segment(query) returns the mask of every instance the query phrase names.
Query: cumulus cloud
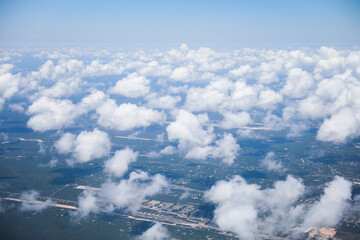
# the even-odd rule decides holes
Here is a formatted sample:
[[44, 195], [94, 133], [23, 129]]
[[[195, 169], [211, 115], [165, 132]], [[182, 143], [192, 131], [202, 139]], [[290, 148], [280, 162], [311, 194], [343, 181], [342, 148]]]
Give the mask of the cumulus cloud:
[[323, 226], [332, 227], [338, 223], [341, 217], [348, 206], [348, 202], [351, 198], [351, 182], [347, 181], [341, 177], [337, 176], [325, 189], [324, 194], [319, 201], [309, 205], [301, 204], [297, 202], [305, 193], [305, 187], [301, 180], [288, 176], [286, 180], [274, 182], [274, 188], [261, 189], [260, 185], [252, 184], [248, 184], [241, 176], [234, 176], [230, 181], [219, 181], [206, 192], [205, 197], [211, 202], [217, 204], [214, 214], [214, 221], [221, 229], [234, 232], [242, 239], [260, 239], [259, 234], [269, 234], [273, 235], [292, 234], [297, 231], [303, 231], [308, 227], [319, 227]]
[[150, 87], [148, 86], [150, 82], [148, 79], [143, 76], [142, 76], [135, 72], [130, 74], [124, 78], [118, 81], [114, 87], [110, 89], [110, 93], [122, 95], [128, 97], [134, 98], [144, 96], [150, 91]]
[[303, 70], [300, 68], [296, 68], [289, 70], [285, 85], [280, 92], [287, 96], [291, 98], [302, 98], [306, 96], [308, 92], [308, 91], [313, 85], [313, 81], [311, 75], [307, 72]]
[[351, 138], [355, 137], [360, 135], [360, 123], [359, 119], [350, 108], [346, 107], [346, 108], [341, 109], [335, 114], [330, 117], [331, 118], [326, 119], [320, 127], [316, 137], [318, 140], [330, 142], [341, 143], [345, 142]]
[[169, 141], [179, 140], [179, 147], [182, 149], [186, 149], [195, 145], [200, 146], [205, 146], [211, 143], [214, 137], [213, 128], [210, 124], [205, 130], [203, 125], [209, 123], [208, 114], [203, 114], [195, 115], [187, 111], [183, 110], [179, 110], [176, 116], [176, 121], [170, 123], [166, 129], [168, 134]]
[[76, 217], [85, 217], [90, 213], [96, 213], [100, 211], [112, 211], [119, 209], [134, 213], [140, 209], [142, 203], [146, 197], [150, 197], [161, 192], [168, 187], [168, 183], [164, 176], [160, 174], [156, 174], [155, 176], [149, 176], [146, 172], [140, 171], [131, 172], [128, 179], [123, 179], [118, 182], [116, 182], [109, 180], [102, 185], [100, 190], [98, 192], [85, 190], [83, 194], [79, 198], [79, 210], [75, 214]]
[[77, 137], [74, 143], [73, 155], [77, 161], [82, 162], [87, 162], [94, 159], [104, 157], [108, 155], [110, 151], [111, 147], [111, 143], [108, 134], [95, 128], [92, 132], [86, 131], [82, 131]]
[[55, 143], [55, 147], [60, 154], [65, 154], [72, 153], [72, 160], [69, 160], [69, 164], [74, 164], [73, 160], [81, 163], [91, 161], [91, 160], [107, 156], [109, 154], [111, 147], [111, 142], [109, 137], [107, 133], [99, 130], [96, 128], [92, 131], [83, 131], [77, 136], [70, 133], [66, 133]]
[[268, 89], [260, 92], [259, 97], [259, 101], [257, 102], [257, 106], [264, 109], [270, 109], [274, 107], [277, 104], [283, 101], [283, 96], [270, 89]]
[[138, 152], [135, 152], [131, 149], [127, 147], [126, 149], [116, 151], [113, 157], [109, 159], [105, 162], [105, 172], [116, 177], [122, 177], [124, 174], [128, 169], [129, 164], [136, 161], [137, 160]]
[[223, 119], [220, 123], [219, 126], [225, 129], [240, 128], [245, 126], [251, 123], [252, 121], [252, 120], [249, 113], [245, 112], [242, 111], [242, 112], [235, 113], [231, 112], [227, 112], [223, 113]]
[[20, 196], [20, 200], [22, 200], [20, 210], [25, 211], [41, 211], [48, 207], [49, 205], [53, 203], [51, 199], [47, 199], [46, 201], [40, 201], [36, 199], [39, 197], [39, 192], [38, 192], [34, 190], [30, 190], [30, 191], [21, 192], [23, 193]]
[[134, 128], [151, 126], [149, 125], [153, 124], [159, 124], [164, 122], [166, 118], [166, 114], [162, 112], [139, 106], [129, 103], [125, 103], [118, 106], [114, 100], [109, 99], [96, 110], [99, 115], [98, 123], [102, 126], [108, 128], [119, 130], [130, 130]]
[[101, 197], [109, 201], [107, 208], [109, 210], [120, 209], [124, 209], [131, 212], [135, 212], [141, 207], [141, 203], [145, 200], [146, 197], [152, 196], [161, 192], [165, 187], [167, 189], [168, 183], [163, 175], [157, 174], [153, 177], [142, 171], [139, 171], [130, 173], [129, 179], [123, 179], [118, 183], [110, 181], [103, 184], [101, 188]]
[[51, 130], [62, 129], [61, 128], [70, 126], [74, 121], [77, 115], [75, 106], [70, 100], [66, 100], [54, 99], [46, 97], [42, 97], [29, 106], [28, 110], [28, 114], [32, 115], [27, 124], [31, 128], [36, 131], [45, 132], [43, 131]]
[[210, 122], [207, 114], [202, 114], [196, 115], [184, 110], [179, 110], [176, 114], [176, 121], [173, 122], [166, 128], [169, 140], [173, 141], [177, 140], [179, 142], [178, 147], [180, 151], [184, 152], [186, 158], [201, 159], [205, 159], [208, 157], [219, 158], [227, 164], [231, 165], [236, 157], [240, 148], [233, 136], [230, 134], [224, 134], [223, 138], [215, 142], [215, 145], [210, 145], [214, 142], [215, 136], [213, 126]]
[[215, 142], [215, 146], [212, 148], [212, 152], [210, 154], [211, 157], [215, 158], [219, 158], [225, 163], [229, 165], [233, 164], [234, 160], [238, 154], [239, 149], [240, 151], [240, 146], [236, 143], [236, 139], [234, 138], [232, 134], [225, 133], [222, 139], [220, 139]]
[[21, 79], [20, 73], [15, 75], [11, 73], [12, 68], [13, 69], [14, 65], [12, 64], [1, 64], [0, 67], [0, 112], [2, 109], [6, 99], [10, 99], [19, 89], [19, 83]]
[[314, 204], [308, 211], [305, 218], [304, 225], [306, 227], [314, 226], [318, 227], [323, 226], [328, 227], [332, 227], [336, 225], [341, 219], [344, 213], [350, 206], [351, 195], [351, 191], [352, 183], [337, 175], [332, 182], [328, 183], [326, 188], [324, 189], [324, 193], [321, 197], [319, 201]]
[[57, 141], [56, 141], [54, 145], [59, 154], [66, 154], [70, 153], [74, 150], [74, 146], [76, 138], [77, 137], [73, 134], [69, 133], [66, 133], [62, 135], [62, 137]]
[[187, 79], [189, 76], [189, 70], [185, 67], [181, 67], [174, 69], [170, 77], [171, 78], [178, 81], [187, 81]]
[[163, 96], [158, 96], [158, 94], [154, 93], [153, 93], [146, 96], [147, 104], [149, 106], [153, 108], [166, 109], [171, 109], [175, 108], [176, 104], [181, 101], [181, 97], [179, 96], [173, 96], [169, 95]]
[[137, 237], [136, 239], [141, 240], [165, 240], [172, 239], [169, 234], [167, 228], [162, 225], [161, 223], [157, 222], [155, 222], [155, 224], [145, 231], [142, 235]]
[[78, 207], [77, 211], [71, 213], [75, 218], [77, 220], [86, 217], [91, 213], [97, 213], [101, 210], [100, 209], [97, 202], [98, 200], [94, 191], [94, 190], [89, 189], [85, 189], [78, 198]]
[[71, 59], [67, 60], [65, 59], [61, 59], [56, 65], [52, 60], [48, 60], [41, 66], [40, 67], [38, 71], [32, 71], [30, 75], [32, 78], [37, 79], [45, 79], [56, 80], [60, 78], [70, 77], [78, 75], [81, 71], [83, 67], [83, 62], [76, 59]]
[[268, 171], [272, 171], [281, 172], [285, 170], [281, 162], [275, 160], [275, 153], [273, 152], [268, 152], [263, 160], [262, 159], [261, 165], [265, 167]]

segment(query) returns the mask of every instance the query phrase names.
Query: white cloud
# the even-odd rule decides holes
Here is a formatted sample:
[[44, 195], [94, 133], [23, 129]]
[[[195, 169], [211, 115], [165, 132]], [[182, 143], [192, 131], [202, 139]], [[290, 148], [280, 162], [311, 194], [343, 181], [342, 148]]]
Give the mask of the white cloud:
[[97, 90], [92, 90], [90, 94], [83, 98], [82, 98], [81, 102], [77, 104], [77, 111], [79, 114], [84, 113], [86, 113], [92, 110], [95, 110], [103, 104], [107, 98], [104, 92]]
[[109, 159], [105, 162], [105, 172], [106, 172], [111, 175], [118, 177], [122, 177], [124, 174], [128, 169], [129, 164], [136, 161], [137, 160], [138, 152], [135, 152], [131, 149], [127, 147], [126, 149], [116, 151], [113, 157]]
[[76, 137], [74, 134], [68, 133], [66, 133], [62, 135], [62, 137], [57, 141], [56, 141], [54, 145], [58, 152], [58, 153], [62, 154], [66, 154], [71, 153], [74, 149], [74, 148]]
[[189, 81], [188, 77], [189, 77], [190, 74], [188, 69], [185, 67], [180, 67], [175, 69], [174, 69], [170, 77], [171, 78], [177, 81]]
[[163, 96], [158, 96], [158, 94], [156, 93], [151, 93], [146, 96], [147, 104], [149, 107], [163, 109], [171, 109], [175, 108], [176, 104], [181, 101], [181, 97], [179, 96], [173, 96], [169, 95]]
[[140, 171], [131, 172], [128, 179], [123, 179], [118, 182], [116, 182], [109, 180], [101, 185], [101, 189], [99, 191], [95, 191], [87, 189], [79, 196], [79, 209], [72, 215], [78, 219], [86, 217], [89, 213], [97, 213], [101, 211], [111, 212], [117, 209], [121, 209], [133, 213], [139, 210], [143, 201], [148, 197], [161, 193], [163, 190], [168, 188], [168, 183], [164, 176], [160, 174], [156, 174], [155, 176], [149, 176], [146, 172]]
[[163, 175], [157, 174], [153, 177], [141, 171], [130, 173], [129, 179], [123, 179], [118, 183], [110, 181], [103, 184], [101, 188], [100, 197], [108, 201], [107, 210], [111, 211], [115, 209], [125, 209], [131, 212], [136, 212], [140, 207], [145, 198], [160, 193], [165, 187], [167, 189], [168, 183]]
[[305, 97], [308, 93], [308, 91], [313, 85], [313, 81], [311, 75], [307, 72], [299, 68], [294, 68], [289, 71], [288, 74], [285, 85], [281, 91], [281, 93], [291, 98], [301, 98]]
[[95, 128], [92, 132], [82, 131], [77, 137], [74, 143], [73, 157], [79, 162], [87, 162], [99, 158], [107, 156], [109, 154], [111, 147], [111, 143], [108, 134]]
[[232, 165], [234, 160], [238, 154], [239, 149], [240, 151], [240, 146], [236, 143], [236, 139], [234, 138], [232, 134], [226, 133], [225, 133], [222, 139], [216, 141], [215, 144], [216, 144], [212, 149], [212, 153], [211, 151], [210, 156], [214, 158], [218, 158], [222, 159], [222, 161], [228, 165]]
[[360, 121], [350, 108], [343, 108], [337, 113], [331, 116], [331, 118], [325, 120], [320, 127], [316, 137], [318, 140], [330, 142], [341, 143], [345, 142], [351, 138], [355, 137], [360, 135]]
[[98, 60], [94, 60], [88, 65], [84, 68], [83, 67], [82, 75], [85, 76], [90, 76], [95, 77], [93, 76], [113, 75], [119, 75], [123, 73], [125, 69], [123, 66], [123, 62], [118, 59], [116, 59], [106, 63], [102, 63], [102, 62]]
[[165, 77], [169, 76], [172, 72], [171, 67], [170, 65], [160, 65], [159, 62], [155, 61], [151, 61], [145, 66], [140, 69], [139, 72], [141, 75], [148, 76], [161, 77]]
[[166, 117], [165, 113], [154, 110], [129, 103], [125, 103], [118, 106], [113, 99], [109, 99], [96, 110], [99, 115], [98, 123], [103, 127], [115, 129], [120, 130], [129, 130], [134, 128], [151, 126], [149, 125], [158, 123], [157, 124], [165, 122]]
[[260, 92], [259, 97], [259, 101], [257, 102], [257, 106], [264, 109], [269, 109], [273, 108], [276, 104], [281, 103], [283, 100], [283, 96], [270, 89], [268, 89]]
[[20, 74], [13, 75], [10, 71], [13, 69], [14, 65], [10, 64], [1, 64], [0, 67], [0, 112], [2, 109], [6, 99], [9, 99], [19, 90]]
[[206, 114], [195, 115], [187, 111], [183, 110], [179, 110], [176, 114], [176, 121], [169, 124], [169, 125], [166, 129], [168, 136], [169, 141], [179, 140], [179, 148], [182, 150], [187, 150], [197, 146], [201, 147], [205, 147], [213, 141], [214, 136], [213, 131], [213, 127], [209, 124], [205, 130], [202, 125], [210, 123]]
[[335, 176], [334, 180], [326, 185], [328, 186], [324, 190], [324, 195], [321, 196], [320, 200], [313, 205], [309, 210], [306, 215], [304, 225], [306, 227], [322, 227], [320, 226], [332, 227], [336, 225], [341, 219], [344, 213], [350, 206], [351, 195], [351, 191], [352, 183], [339, 176]]
[[25, 211], [41, 211], [48, 207], [49, 205], [53, 203], [51, 199], [47, 199], [46, 201], [40, 201], [36, 199], [39, 197], [39, 192], [38, 192], [34, 190], [29, 190], [31, 191], [26, 191], [21, 193], [20, 198], [21, 201], [22, 199], [20, 210]]
[[272, 171], [281, 172], [285, 170], [281, 162], [275, 160], [275, 153], [273, 152], [268, 152], [263, 160], [262, 159], [261, 165], [265, 167], [268, 171]]
[[211, 145], [215, 139], [215, 135], [213, 131], [213, 127], [210, 123], [207, 114], [202, 114], [196, 115], [184, 110], [179, 110], [176, 114], [176, 121], [169, 124], [170, 125], [166, 128], [169, 141], [179, 141], [178, 147], [180, 151], [185, 153], [185, 158], [199, 159], [203, 160], [208, 157], [219, 158], [226, 164], [231, 165], [236, 157], [240, 148], [233, 136], [230, 134], [225, 133], [222, 139], [216, 141], [215, 146]]
[[159, 222], [155, 222], [155, 224], [148, 229], [140, 236], [135, 239], [142, 240], [167, 240], [171, 239], [167, 229], [160, 223]]
[[72, 211], [72, 216], [74, 216], [77, 220], [86, 217], [91, 213], [97, 213], [101, 210], [98, 206], [98, 200], [94, 191], [89, 189], [85, 189], [78, 198], [78, 207], [77, 211], [73, 212]]
[[117, 94], [132, 98], [141, 97], [146, 95], [150, 91], [150, 87], [148, 86], [150, 82], [148, 79], [143, 76], [142, 76], [135, 72], [128, 75], [124, 78], [118, 81], [114, 87], [110, 89], [110, 93]]
[[77, 137], [73, 134], [69, 133], [65, 133], [54, 145], [57, 150], [59, 154], [67, 154], [71, 153], [72, 159], [68, 160], [69, 165], [74, 164], [74, 161], [82, 163], [90, 161], [94, 159], [105, 157], [109, 154], [111, 148], [111, 144], [110, 139], [107, 133], [99, 130], [96, 128], [92, 131], [82, 131]]
[[76, 59], [68, 59], [70, 60], [61, 59], [55, 66], [54, 62], [51, 60], [47, 60], [39, 69], [39, 71], [32, 71], [30, 75], [32, 78], [37, 79], [44, 79], [57, 80], [60, 78], [64, 78], [68, 77], [79, 76], [83, 67], [83, 62]]
[[251, 123], [252, 121], [249, 113], [243, 111], [241, 112], [235, 113], [231, 112], [227, 112], [223, 113], [224, 118], [219, 124], [219, 126], [225, 129], [240, 128], [245, 126]]
[[33, 115], [28, 121], [27, 125], [34, 130], [43, 132], [49, 130], [61, 129], [62, 128], [67, 127], [74, 123], [75, 118], [77, 117], [76, 110], [76, 106], [69, 100], [52, 99], [47, 97], [42, 97], [31, 104], [28, 109], [28, 114]]
[[240, 81], [236, 81], [234, 85], [232, 90], [231, 97], [231, 101], [229, 104], [231, 108], [231, 109], [240, 110], [248, 110], [254, 106], [255, 106], [257, 102], [258, 90], [257, 88], [260, 86], [254, 86], [248, 85], [244, 82]]
[[234, 69], [229, 72], [230, 76], [235, 77], [243, 77], [252, 72], [253, 70], [249, 64], [245, 64], [247, 65], [243, 65], [238, 68], [239, 69]]
[[248, 184], [241, 176], [234, 176], [230, 181], [219, 181], [206, 192], [205, 197], [211, 202], [217, 204], [214, 214], [214, 221], [222, 230], [231, 231], [239, 235], [240, 239], [258, 239], [260, 234], [280, 235], [285, 234], [299, 234], [308, 227], [322, 227], [320, 226], [333, 227], [338, 223], [348, 206], [348, 202], [351, 198], [351, 183], [338, 176], [325, 188], [325, 193], [320, 200], [312, 204], [303, 205], [296, 202], [305, 194], [305, 187], [301, 180], [288, 176], [286, 180], [274, 182], [274, 188], [261, 189], [260, 185], [252, 184]]
[[186, 100], [184, 108], [190, 111], [218, 111], [226, 107], [226, 105], [229, 101], [228, 93], [231, 88], [234, 84], [232, 82], [226, 79], [220, 79], [215, 81], [210, 82], [205, 88], [191, 88], [187, 91]]

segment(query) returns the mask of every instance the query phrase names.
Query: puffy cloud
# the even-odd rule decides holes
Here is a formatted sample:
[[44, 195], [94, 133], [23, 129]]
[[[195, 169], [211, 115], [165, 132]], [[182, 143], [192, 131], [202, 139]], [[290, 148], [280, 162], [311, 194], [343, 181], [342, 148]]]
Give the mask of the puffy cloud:
[[177, 81], [187, 81], [190, 74], [188, 69], [185, 67], [180, 67], [175, 69], [174, 69], [170, 77], [171, 78]]
[[120, 130], [129, 130], [135, 128], [142, 127], [146, 127], [156, 123], [161, 123], [165, 121], [166, 117], [165, 113], [143, 107], [138, 107], [137, 105], [129, 103], [125, 103], [118, 106], [113, 99], [109, 99], [96, 110], [99, 115], [98, 123], [103, 127], [115, 129]]
[[114, 87], [110, 89], [110, 93], [122, 95], [124, 96], [133, 98], [145, 96], [149, 91], [150, 89], [148, 85], [149, 85], [150, 81], [146, 78], [142, 76], [135, 72], [128, 75], [124, 78], [118, 81]]
[[335, 226], [341, 219], [344, 213], [350, 206], [351, 195], [351, 191], [352, 183], [339, 176], [335, 176], [334, 180], [328, 184], [324, 191], [324, 195], [321, 196], [320, 200], [311, 207], [307, 213], [305, 219], [304, 226], [307, 227], [313, 226], [318, 227], [322, 226], [331, 227]]
[[34, 101], [28, 108], [27, 113], [32, 116], [28, 122], [28, 126], [34, 130], [44, 132], [44, 131], [60, 129], [65, 128], [71, 126], [80, 115], [85, 114], [92, 110], [94, 110], [101, 106], [106, 100], [106, 95], [101, 91], [96, 90], [92, 90], [90, 94], [84, 97], [79, 103], [75, 105], [72, 101], [68, 100], [50, 98], [46, 96], [44, 96]]
[[261, 187], [255, 184], [248, 184], [241, 176], [235, 176], [228, 181], [219, 181], [206, 192], [205, 197], [211, 202], [217, 204], [214, 214], [214, 221], [221, 229], [234, 232], [242, 239], [258, 239], [260, 234], [282, 235], [283, 234], [294, 234], [294, 230], [298, 236], [299, 232], [308, 227], [319, 227], [323, 226], [332, 227], [338, 223], [341, 217], [348, 206], [348, 202], [351, 198], [351, 182], [347, 181], [340, 177], [336, 176], [334, 180], [328, 184], [324, 194], [318, 201], [311, 205], [299, 204], [297, 201], [305, 194], [305, 187], [301, 180], [288, 176], [286, 180], [274, 182], [274, 188], [261, 189]]
[[[185, 152], [185, 158], [204, 159], [208, 157], [219, 158], [225, 163], [231, 165], [236, 157], [240, 148], [233, 136], [230, 134], [224, 134], [223, 138], [215, 142], [215, 145], [211, 145], [215, 139], [215, 135], [213, 131], [213, 127], [209, 122], [207, 114], [202, 114], [196, 115], [184, 110], [179, 110], [176, 115], [176, 121], [169, 124], [170, 125], [166, 128], [168, 135], [168, 139], [171, 141], [179, 141], [178, 147], [180, 151]], [[207, 128], [203, 128], [206, 124]]]
[[77, 137], [74, 143], [73, 155], [76, 160], [80, 162], [87, 162], [94, 159], [104, 157], [108, 155], [110, 151], [111, 147], [111, 143], [108, 134], [95, 128], [92, 132], [82, 131]]
[[245, 82], [244, 82], [239, 81], [235, 82], [234, 87], [231, 94], [231, 101], [229, 105], [230, 105], [231, 109], [242, 110], [247, 110], [251, 108], [257, 103], [258, 89], [256, 89], [260, 86], [251, 86], [246, 84]]
[[270, 109], [274, 107], [277, 104], [283, 101], [283, 96], [270, 89], [266, 89], [268, 90], [261, 91], [259, 95], [259, 101], [257, 102], [257, 106], [264, 109]]
[[252, 72], [253, 70], [249, 64], [245, 64], [247, 65], [243, 65], [236, 69], [234, 69], [229, 72], [230, 76], [235, 77], [243, 77]]
[[69, 100], [52, 99], [47, 97], [42, 97], [29, 106], [28, 110], [28, 114], [33, 115], [28, 121], [27, 125], [34, 130], [43, 132], [49, 130], [61, 129], [61, 128], [70, 126], [74, 121], [77, 116], [76, 110], [76, 106]]
[[233, 86], [232, 82], [226, 79], [220, 79], [210, 83], [204, 88], [190, 88], [187, 92], [186, 100], [184, 108], [190, 111], [217, 111], [223, 109], [229, 100], [229, 96], [228, 95], [229, 89]]
[[38, 79], [47, 79], [56, 80], [60, 78], [70, 77], [75, 76], [79, 76], [83, 67], [83, 62], [76, 59], [70, 59], [68, 60], [62, 59], [56, 64], [56, 66], [52, 60], [48, 60], [40, 67], [38, 71], [34, 71], [29, 75], [33, 78]]
[[252, 121], [249, 113], [245, 112], [240, 112], [236, 113], [230, 112], [225, 112], [224, 114], [223, 112], [224, 119], [220, 122], [219, 126], [225, 129], [240, 128], [245, 126], [251, 123]]
[[265, 167], [267, 170], [272, 171], [280, 172], [285, 170], [281, 162], [275, 160], [275, 153], [273, 152], [268, 152], [263, 160], [262, 159], [261, 165]]
[[66, 133], [55, 143], [55, 147], [60, 154], [65, 154], [72, 153], [72, 160], [69, 160], [68, 164], [74, 164], [73, 160], [82, 163], [83, 162], [87, 162], [99, 158], [107, 156], [109, 153], [111, 148], [111, 144], [110, 139], [107, 133], [99, 130], [95, 128], [93, 131], [83, 131], [77, 136], [70, 133]]
[[58, 153], [62, 154], [66, 154], [70, 153], [74, 150], [74, 146], [76, 138], [77, 137], [73, 134], [69, 133], [66, 133], [62, 135], [62, 137], [57, 141], [56, 141], [54, 145], [58, 152]]
[[0, 111], [1, 111], [5, 102], [5, 100], [10, 98], [18, 91], [19, 87], [20, 78], [20, 74], [13, 75], [10, 71], [13, 69], [14, 65], [10, 64], [1, 64], [0, 67]]
[[78, 207], [77, 211], [73, 212], [72, 213], [72, 217], [73, 215], [76, 219], [80, 219], [86, 217], [91, 213], [97, 213], [101, 210], [98, 206], [98, 200], [94, 191], [90, 189], [85, 189], [78, 198]]
[[316, 137], [318, 140], [330, 142], [341, 143], [345, 142], [349, 139], [360, 135], [360, 122], [357, 116], [353, 112], [350, 108], [343, 108], [337, 113], [333, 115], [328, 119], [326, 119], [320, 127]]
[[155, 176], [149, 176], [146, 172], [140, 171], [136, 172], [131, 172], [128, 179], [123, 179], [118, 182], [108, 181], [101, 185], [101, 190], [97, 191], [97, 192], [85, 190], [83, 194], [79, 198], [79, 210], [75, 214], [76, 217], [84, 217], [93, 212], [95, 213], [101, 211], [113, 211], [117, 209], [125, 210], [133, 213], [139, 210], [143, 201], [148, 197], [152, 196], [161, 192], [168, 187], [168, 183], [164, 176], [160, 174], [156, 174]]
[[135, 239], [142, 240], [166, 240], [171, 239], [167, 229], [160, 223], [159, 222], [155, 222], [155, 224], [148, 229], [140, 236]]
[[213, 141], [214, 136], [213, 131], [213, 127], [209, 124], [206, 130], [203, 127], [204, 124], [208, 124], [209, 122], [208, 116], [205, 114], [195, 115], [187, 111], [183, 110], [179, 110], [176, 115], [176, 121], [169, 124], [169, 125], [166, 129], [168, 135], [168, 139], [171, 141], [178, 140], [180, 149], [186, 150], [195, 146], [205, 147]]
[[210, 156], [214, 158], [218, 158], [222, 159], [223, 162], [229, 165], [232, 165], [234, 160], [238, 154], [239, 149], [240, 151], [240, 146], [236, 143], [236, 139], [234, 138], [232, 134], [225, 133], [222, 139], [219, 140], [214, 143], [216, 144], [212, 149], [212, 153], [211, 151]]
[[122, 65], [123, 65], [123, 62], [118, 59], [111, 61], [107, 63], [102, 63], [102, 62], [98, 60], [94, 60], [88, 65], [84, 68], [83, 67], [82, 75], [85, 76], [93, 76], [114, 75], [119, 75], [123, 73], [125, 69]]
[[81, 102], [77, 104], [77, 111], [79, 114], [82, 113], [86, 113], [92, 110], [95, 110], [103, 104], [107, 98], [104, 92], [97, 90], [92, 90], [90, 94], [85, 97], [81, 99]]
[[345, 60], [336, 49], [322, 46], [318, 51], [320, 55], [320, 59], [317, 61], [315, 71], [314, 69], [315, 74], [317, 74], [321, 77], [330, 77], [336, 74], [341, 72], [344, 68]]
[[129, 179], [123, 179], [118, 183], [110, 181], [103, 184], [101, 188], [101, 197], [107, 200], [110, 203], [107, 207], [108, 210], [119, 209], [125, 209], [131, 212], [135, 212], [141, 207], [141, 203], [145, 200], [146, 197], [154, 195], [161, 192], [165, 187], [167, 189], [168, 183], [163, 175], [157, 174], [153, 177], [142, 171], [130, 173]]
[[153, 108], [166, 109], [173, 109], [177, 103], [181, 101], [181, 97], [179, 96], [172, 96], [168, 95], [164, 96], [158, 96], [158, 94], [154, 93], [153, 93], [146, 96], [146, 100], [148, 101], [147, 105]]
[[20, 194], [20, 200], [22, 200], [20, 209], [23, 211], [39, 211], [43, 210], [53, 203], [51, 199], [47, 199], [46, 201], [38, 201], [37, 199], [39, 196], [39, 192], [38, 192], [34, 190], [31, 190], [29, 191], [22, 192], [21, 196]]
[[299, 68], [296, 68], [292, 69], [288, 72], [288, 76], [286, 80], [285, 86], [282, 88], [281, 93], [291, 98], [302, 98], [304, 97], [308, 94], [308, 90], [313, 86], [313, 81], [311, 75], [307, 72]]
[[160, 65], [159, 62], [155, 61], [150, 61], [146, 66], [142, 67], [139, 71], [139, 73], [145, 76], [164, 77], [168, 76], [172, 73], [171, 66], [169, 65]]
[[118, 177], [122, 177], [123, 175], [128, 169], [129, 164], [136, 161], [137, 160], [138, 152], [135, 152], [131, 149], [127, 147], [126, 149], [116, 151], [113, 157], [109, 159], [105, 162], [105, 172], [106, 172], [111, 175]]

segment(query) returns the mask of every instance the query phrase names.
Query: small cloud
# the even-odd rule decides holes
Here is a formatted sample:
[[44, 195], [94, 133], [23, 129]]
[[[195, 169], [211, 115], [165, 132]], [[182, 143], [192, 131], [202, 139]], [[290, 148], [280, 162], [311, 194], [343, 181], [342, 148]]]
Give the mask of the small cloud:
[[155, 224], [144, 232], [142, 235], [137, 237], [136, 239], [139, 240], [167, 240], [172, 239], [169, 234], [168, 230], [160, 223], [159, 222], [155, 222]]
[[41, 211], [48, 207], [49, 205], [53, 203], [54, 202], [50, 199], [45, 200], [47, 201], [40, 201], [36, 199], [39, 197], [39, 192], [38, 192], [34, 190], [32, 190], [23, 192], [22, 193], [20, 197], [20, 200], [22, 200], [20, 210], [25, 211]]
[[275, 153], [273, 152], [268, 152], [265, 158], [262, 160], [261, 165], [265, 167], [268, 171], [282, 172], [286, 170], [283, 166], [281, 162], [275, 160]]

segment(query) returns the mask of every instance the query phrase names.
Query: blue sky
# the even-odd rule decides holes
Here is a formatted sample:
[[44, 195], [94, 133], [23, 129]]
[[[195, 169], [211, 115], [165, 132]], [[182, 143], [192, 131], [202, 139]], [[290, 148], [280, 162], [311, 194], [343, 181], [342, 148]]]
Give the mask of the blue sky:
[[169, 1], [119, 1], [105, 0], [101, 1], [67, 0], [56, 1], [36, 0], [0, 0], [0, 44], [4, 46], [9, 45], [39, 46], [46, 45], [135, 45], [176, 45], [182, 43], [186, 43], [190, 45], [245, 46], [296, 46], [325, 45], [357, 45], [360, 41], [360, 1], [332, 0], [297, 0], [285, 1], [277, 0], [229, 1], [195, 0]]

